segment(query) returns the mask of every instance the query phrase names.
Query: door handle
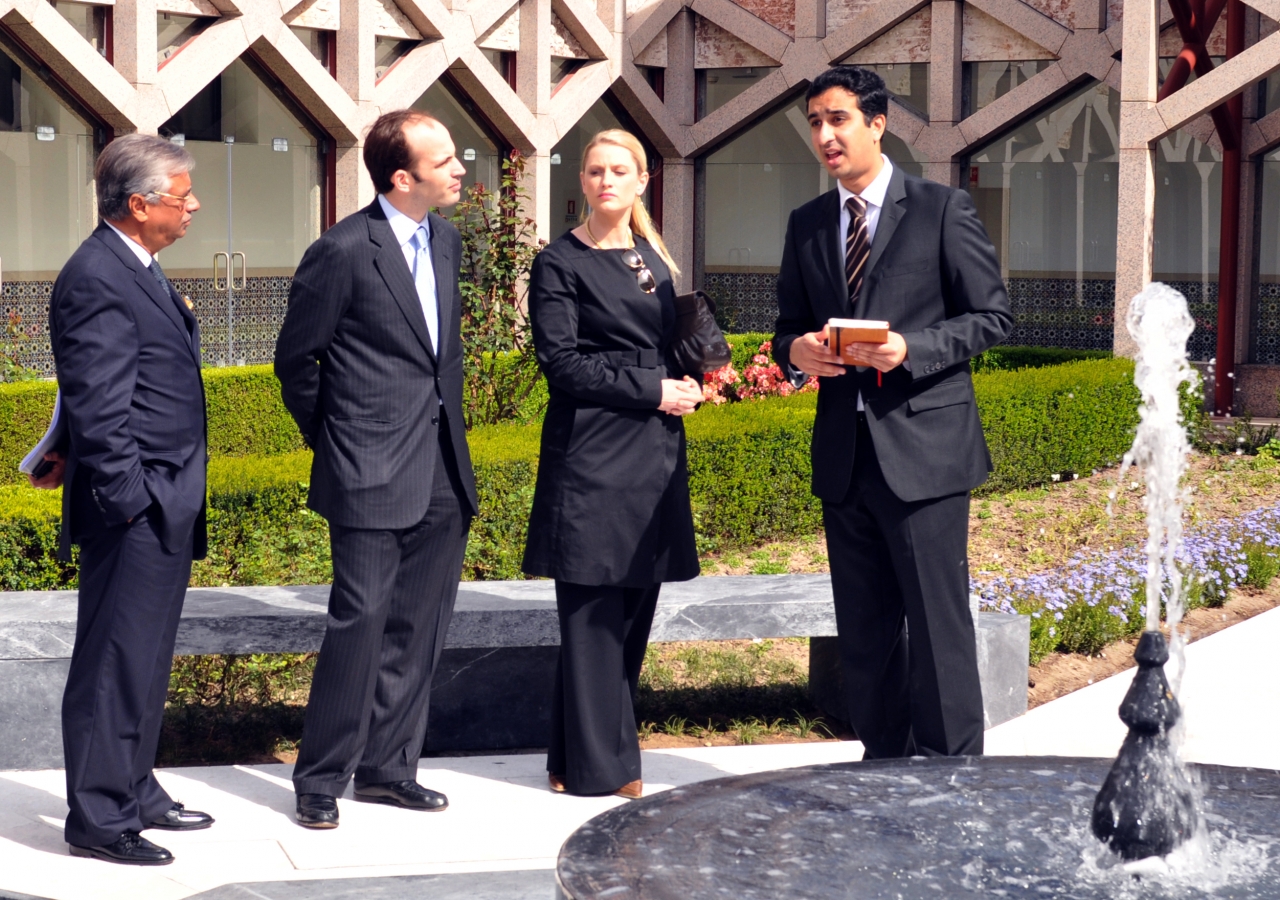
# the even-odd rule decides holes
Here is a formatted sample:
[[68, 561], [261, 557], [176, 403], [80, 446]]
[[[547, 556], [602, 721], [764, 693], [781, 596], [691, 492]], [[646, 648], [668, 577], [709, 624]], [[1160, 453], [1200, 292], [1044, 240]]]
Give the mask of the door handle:
[[[231, 261], [228, 253], [224, 251], [218, 251], [213, 254], [213, 285], [215, 291], [223, 291], [227, 290], [229, 285]], [[225, 261], [227, 278], [219, 282], [218, 271], [218, 264], [220, 256]]]
[[247, 258], [243, 252], [236, 251], [231, 254], [231, 265], [234, 265], [234, 259], [238, 257], [240, 261], [241, 272], [239, 285], [234, 284], [234, 271], [229, 267], [228, 274], [232, 281], [232, 285], [234, 289], [243, 290], [247, 289]]

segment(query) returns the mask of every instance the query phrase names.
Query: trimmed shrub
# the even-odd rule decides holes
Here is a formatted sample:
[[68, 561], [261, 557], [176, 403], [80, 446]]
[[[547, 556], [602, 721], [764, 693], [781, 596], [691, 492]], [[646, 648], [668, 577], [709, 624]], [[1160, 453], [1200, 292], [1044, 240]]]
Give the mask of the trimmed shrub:
[[[814, 532], [822, 526], [820, 504], [810, 493], [810, 435], [817, 401], [814, 393], [704, 408], [687, 419], [691, 496], [700, 551], [740, 547]], [[1023, 487], [1047, 481], [1056, 471], [1086, 471], [1113, 461], [1127, 448], [1136, 415], [1136, 397], [1127, 360], [1105, 360], [1016, 372], [999, 372], [975, 377], [978, 399], [997, 469], [983, 492]], [[306, 450], [272, 455], [214, 456], [209, 473], [210, 556], [193, 567], [195, 585], [327, 583], [331, 570], [326, 522], [305, 507], [311, 455]], [[482, 510], [474, 522], [464, 566], [465, 579], [519, 579], [525, 532], [536, 477], [540, 425], [506, 424], [476, 428], [469, 435]], [[46, 589], [73, 585], [76, 568], [55, 561], [60, 494], [16, 486], [0, 489], [0, 589]], [[286, 446], [284, 432], [264, 420], [286, 418], [281, 408], [254, 406], [261, 423], [243, 425], [221, 447]], [[265, 368], [217, 381], [221, 404], [272, 377]], [[218, 420], [229, 419], [232, 406], [223, 405]]]
[[971, 361], [972, 372], [1012, 371], [1027, 368], [1039, 368], [1073, 362], [1114, 358], [1112, 352], [1103, 350], [1078, 350], [1054, 348], [1011, 346], [998, 346], [981, 353]]
[[978, 493], [991, 493], [1021, 488], [1050, 481], [1053, 475], [1083, 474], [1118, 462], [1131, 445], [1137, 421], [1138, 392], [1132, 381], [1133, 363], [1125, 358], [1074, 362], [1056, 366], [976, 375], [974, 380], [978, 403], [995, 470]]
[[207, 406], [209, 450], [211, 457], [285, 454], [301, 450], [305, 446], [297, 427], [281, 400], [279, 383], [270, 365], [219, 368], [208, 368], [203, 371]]

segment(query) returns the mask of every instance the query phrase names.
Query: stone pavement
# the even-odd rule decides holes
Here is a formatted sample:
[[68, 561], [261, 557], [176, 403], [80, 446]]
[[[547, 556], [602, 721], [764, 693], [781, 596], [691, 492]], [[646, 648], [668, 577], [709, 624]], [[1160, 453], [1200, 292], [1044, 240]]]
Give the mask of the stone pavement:
[[[307, 832], [292, 822], [293, 797], [287, 765], [166, 769], [159, 776], [176, 798], [219, 818], [213, 829], [185, 834], [153, 834], [178, 855], [176, 864], [156, 869], [139, 869], [68, 857], [60, 832], [65, 811], [62, 771], [0, 772], [0, 898], [25, 895], [62, 900], [168, 900], [196, 896], [206, 900], [330, 900], [359, 897], [383, 900], [428, 896], [436, 900], [552, 900], [555, 891], [552, 871], [560, 844], [579, 824], [624, 800], [553, 795], [546, 788], [542, 754], [423, 759], [419, 780], [450, 795], [453, 808], [441, 814], [416, 813], [341, 800], [342, 826], [334, 832]], [[1280, 642], [1280, 610], [1275, 610], [1192, 644], [1182, 693], [1187, 725], [1187, 757], [1197, 761], [1280, 769], [1280, 725], [1271, 714], [1280, 706], [1280, 673], [1267, 652]], [[994, 755], [1113, 756], [1125, 734], [1115, 712], [1132, 675], [1125, 672], [1041, 707], [987, 732], [987, 751]], [[823, 743], [649, 751], [643, 756], [647, 790], [655, 791], [731, 774], [859, 759], [859, 743]]]

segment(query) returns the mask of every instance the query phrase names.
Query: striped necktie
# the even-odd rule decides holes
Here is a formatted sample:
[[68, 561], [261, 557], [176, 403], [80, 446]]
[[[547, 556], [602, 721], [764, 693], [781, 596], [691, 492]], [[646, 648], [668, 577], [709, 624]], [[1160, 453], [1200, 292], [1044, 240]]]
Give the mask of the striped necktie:
[[859, 197], [853, 196], [846, 200], [846, 207], [850, 214], [845, 244], [845, 270], [848, 287], [851, 310], [856, 317], [857, 304], [860, 297], [864, 273], [870, 250], [866, 214], [866, 201]]

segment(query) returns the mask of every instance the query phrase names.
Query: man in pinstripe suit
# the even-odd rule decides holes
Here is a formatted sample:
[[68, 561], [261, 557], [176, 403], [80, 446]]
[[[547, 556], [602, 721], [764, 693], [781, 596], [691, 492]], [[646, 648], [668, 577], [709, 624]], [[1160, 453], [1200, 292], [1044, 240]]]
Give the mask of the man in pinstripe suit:
[[448, 798], [416, 783], [417, 764], [425, 740], [430, 687], [453, 609], [470, 520], [478, 505], [463, 422], [459, 271], [461, 244], [457, 229], [429, 209], [458, 202], [464, 171], [445, 126], [423, 113], [403, 109], [380, 116], [365, 140], [364, 160], [379, 196], [367, 207], [336, 224], [308, 249], [295, 275], [274, 361], [284, 401], [314, 453], [308, 505], [329, 521], [334, 572], [326, 634], [317, 663], [294, 780], [299, 824], [314, 829], [338, 825], [337, 799], [355, 775], [355, 799], [421, 810], [445, 810]]

